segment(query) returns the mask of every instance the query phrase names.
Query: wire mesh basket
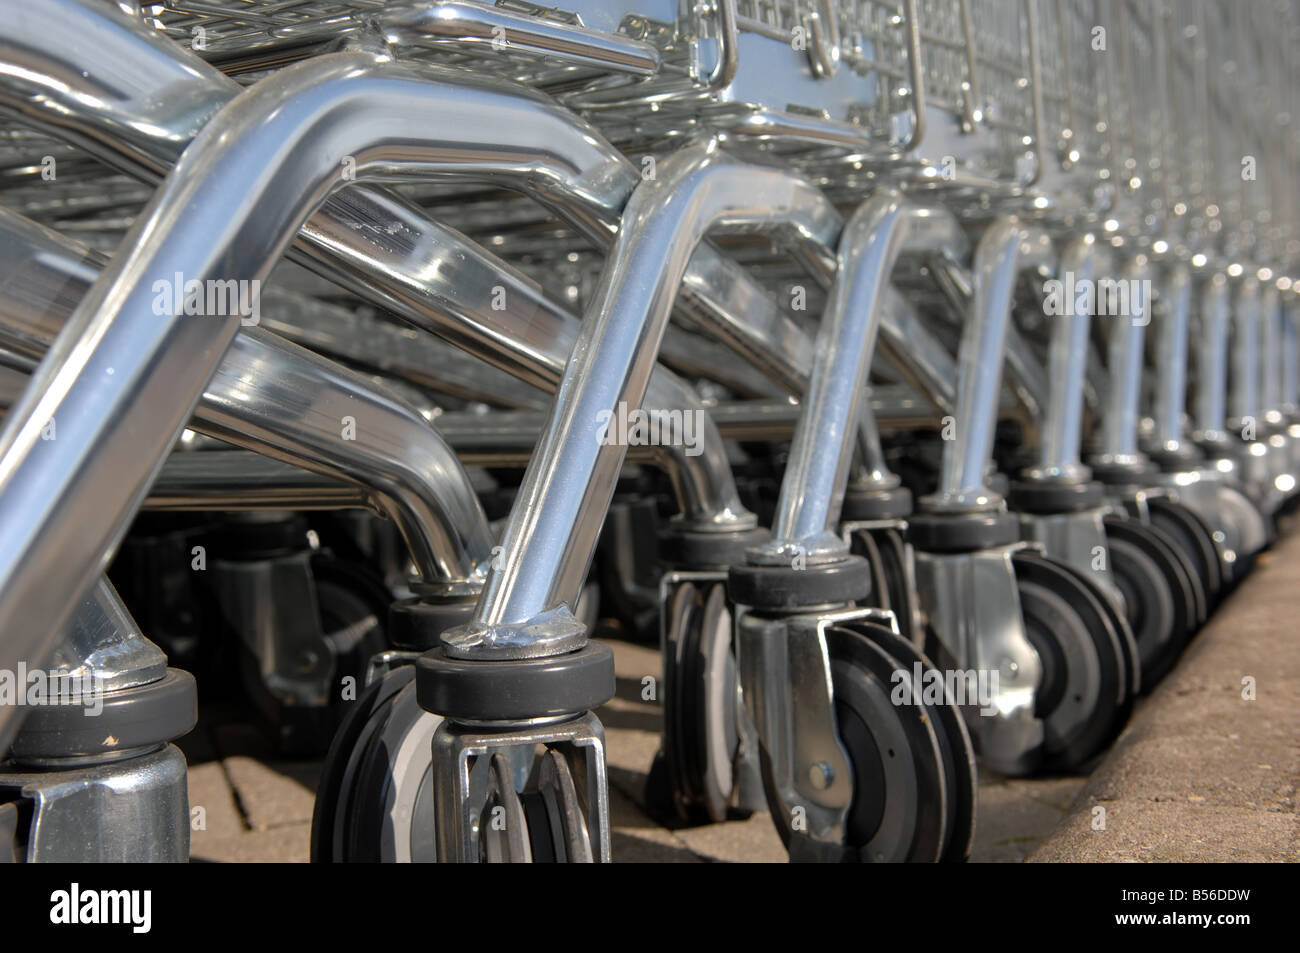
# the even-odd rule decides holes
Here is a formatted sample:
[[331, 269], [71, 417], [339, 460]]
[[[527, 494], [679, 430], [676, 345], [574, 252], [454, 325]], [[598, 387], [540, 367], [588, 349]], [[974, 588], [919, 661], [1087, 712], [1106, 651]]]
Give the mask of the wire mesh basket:
[[1037, 129], [1036, 91], [1037, 39], [1033, 25], [1036, 10], [1031, 0], [921, 0], [919, 13], [921, 48], [927, 106], [944, 114], [928, 125], [926, 146], [927, 156], [943, 149], [978, 177], [1019, 186], [1030, 184], [1036, 176], [1040, 135]]
[[1202, 32], [1200, 4], [1166, 4], [1162, 12], [1164, 32], [1167, 38], [1167, 62], [1170, 97], [1169, 128], [1175, 147], [1170, 151], [1166, 177], [1170, 206], [1166, 221], [1169, 231], [1187, 242], [1190, 250], [1197, 251], [1207, 235], [1208, 220], [1205, 214], [1209, 199], [1208, 180], [1212, 170], [1210, 160], [1210, 137], [1212, 133], [1207, 83], [1207, 52]]
[[1170, 148], [1169, 103], [1165, 39], [1156, 7], [1136, 0], [1113, 0], [1109, 34], [1114, 53], [1113, 67], [1107, 71], [1111, 137], [1118, 184], [1117, 217], [1127, 229], [1151, 235], [1162, 227], [1166, 211], [1165, 178], [1166, 153]]
[[1094, 215], [1108, 210], [1113, 200], [1105, 75], [1106, 63], [1102, 0], [1043, 0], [1037, 4], [1036, 36], [1039, 55], [1039, 106], [1043, 139], [1041, 147], [1042, 168], [1037, 190], [1053, 202], [1065, 206], [1067, 211]]

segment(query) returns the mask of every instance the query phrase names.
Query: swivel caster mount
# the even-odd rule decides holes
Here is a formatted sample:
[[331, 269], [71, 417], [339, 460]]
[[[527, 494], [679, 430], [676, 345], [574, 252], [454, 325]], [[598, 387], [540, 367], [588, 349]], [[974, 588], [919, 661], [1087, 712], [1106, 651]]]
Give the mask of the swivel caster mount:
[[970, 856], [977, 788], [973, 751], [968, 734], [937, 670], [892, 628], [892, 618], [876, 609], [852, 609], [831, 613], [774, 617], [752, 612], [743, 618], [739, 634], [747, 703], [761, 738], [763, 778], [769, 811], [793, 861], [912, 862], [960, 861]]
[[664, 739], [647, 779], [646, 802], [651, 811], [673, 826], [715, 823], [731, 817], [745, 817], [764, 806], [756, 740], [742, 703], [733, 642], [735, 608], [726, 595], [727, 564], [743, 560], [743, 549], [768, 539], [763, 529], [738, 532], [712, 533], [673, 532], [663, 538], [662, 554], [671, 565], [706, 569], [674, 568], [660, 578], [661, 655], [664, 668], [663, 691]]
[[793, 860], [874, 862], [962, 860], [969, 855], [975, 806], [976, 780], [971, 742], [942, 675], [898, 632], [893, 614], [874, 608], [823, 608], [861, 597], [870, 577], [863, 559], [848, 556], [839, 563], [786, 570], [771, 566], [732, 567], [728, 584], [733, 599], [748, 607], [737, 628], [742, 695], [756, 732], [768, 809]]
[[929, 514], [914, 518], [909, 527], [917, 553], [918, 587], [927, 622], [927, 654], [942, 667], [984, 680], [992, 690], [986, 704], [964, 709], [981, 758], [990, 768], [1013, 776], [1048, 770], [1079, 771], [1108, 745], [1122, 728], [1138, 686], [1139, 670], [1136, 647], [1115, 603], [1084, 572], [1044, 556], [1016, 540], [1017, 522], [1003, 511], [980, 514]]
[[901, 635], [915, 644], [920, 644], [919, 606], [917, 602], [914, 554], [906, 539], [907, 519], [912, 510], [912, 495], [902, 486], [862, 493], [851, 486], [845, 497], [841, 513], [841, 533], [851, 552], [866, 559], [871, 573], [872, 584], [870, 605], [893, 613]]
[[675, 824], [716, 823], [729, 818], [745, 817], [764, 806], [754, 732], [743, 707], [733, 642], [734, 607], [727, 598], [725, 572], [709, 572], [672, 572], [663, 577], [664, 741], [647, 779], [646, 800], [652, 811]]
[[[481, 663], [446, 658], [438, 644], [439, 633], [470, 615], [474, 603], [427, 604], [409, 600], [393, 605], [388, 622], [401, 653], [430, 649], [418, 664], [400, 664], [368, 685], [349, 713], [328, 754], [319, 787], [311, 835], [312, 859], [317, 862], [578, 862], [609, 859], [609, 837], [601, 819], [608, 817], [602, 728], [593, 715], [559, 711], [571, 698], [597, 705], [612, 694], [612, 656], [607, 648], [592, 644], [560, 658]], [[431, 704], [459, 716], [452, 721], [426, 709]], [[542, 714], [525, 718], [519, 713], [532, 707]]]

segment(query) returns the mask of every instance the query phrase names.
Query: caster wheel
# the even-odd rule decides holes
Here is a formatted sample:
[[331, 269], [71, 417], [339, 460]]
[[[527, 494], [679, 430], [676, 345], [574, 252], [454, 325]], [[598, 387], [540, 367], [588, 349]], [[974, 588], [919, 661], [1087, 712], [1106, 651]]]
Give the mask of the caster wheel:
[[[964, 862], [969, 858], [973, 845], [978, 794], [978, 777], [974, 749], [964, 720], [954, 704], [942, 703], [925, 705], [935, 725], [935, 732], [943, 757], [948, 812], [945, 821], [945, 844], [940, 858], [940, 862]], [[847, 627], [875, 641], [910, 673], [919, 664], [923, 671], [935, 669], [930, 661], [905, 638], [880, 625], [850, 623]]]
[[1116, 618], [1091, 582], [1058, 563], [1031, 551], [1022, 551], [1013, 557], [1026, 635], [1041, 659], [1042, 677], [1036, 697], [1035, 716], [1044, 722], [1044, 738], [1039, 767], [1043, 770], [1075, 772], [1083, 768], [1110, 744], [1125, 724], [1133, 703], [1131, 650], [1124, 643], [1129, 633], [1116, 630]]
[[311, 860], [315, 862], [436, 862], [431, 742], [441, 719], [420, 709], [416, 698], [413, 665], [399, 667], [365, 689], [345, 718], [325, 759], [315, 803], [311, 835]]
[[[818, 858], [854, 862], [931, 862], [963, 859], [968, 855], [975, 799], [974, 761], [969, 739], [961, 727], [959, 713], [949, 704], [895, 704], [896, 672], [912, 673], [915, 660], [934, 671], [915, 650], [888, 630], [866, 622], [826, 630], [839, 738], [852, 768], [853, 793], [844, 828], [844, 842], [839, 847], [818, 851]], [[796, 858], [789, 818], [780, 816], [772, 809], [777, 829]], [[764, 778], [772, 806], [780, 802], [765, 764]]]
[[1217, 602], [1224, 588], [1226, 571], [1212, 532], [1195, 512], [1188, 507], [1168, 499], [1154, 498], [1148, 501], [1151, 524], [1164, 532], [1176, 542], [1180, 551], [1188, 557], [1207, 599], [1207, 609], [1212, 609]]
[[[263, 653], [281, 651], [276, 645], [265, 641], [258, 650], [234, 628], [216, 603], [221, 597], [214, 590], [210, 606], [214, 639], [230, 644], [233, 635], [240, 682], [260, 724], [281, 755], [288, 757], [317, 757], [324, 753], [353, 704], [351, 697], [364, 680], [369, 659], [388, 647], [385, 622], [392, 596], [382, 581], [366, 566], [321, 553], [313, 553], [309, 561], [310, 582], [294, 610], [317, 615], [319, 638], [299, 648], [308, 670], [321, 679], [319, 699], [309, 703], [295, 703], [272, 683], [282, 678], [293, 681], [292, 671], [269, 675]], [[276, 594], [262, 591], [248, 621], [253, 627], [247, 631], [262, 640], [260, 617]], [[278, 629], [272, 623], [271, 639], [278, 639]]]
[[731, 817], [747, 817], [752, 811], [739, 806], [740, 775], [747, 767], [740, 763], [744, 718], [732, 639], [732, 614], [727, 602], [725, 583], [686, 583], [679, 585], [667, 603], [666, 674], [664, 689], [664, 744], [646, 786], [646, 802], [654, 812], [681, 825], [716, 823]]
[[1057, 563], [1057, 567], [1064, 570], [1083, 582], [1097, 597], [1098, 602], [1117, 635], [1127, 676], [1128, 703], [1130, 708], [1142, 691], [1143, 672], [1137, 642], [1127, 617], [1106, 593], [1099, 591], [1094, 581], [1083, 571], [1067, 564]]
[[914, 640], [913, 622], [916, 616], [916, 596], [909, 581], [907, 548], [902, 533], [892, 528], [874, 530], [859, 530], [852, 533], [851, 552], [867, 558], [872, 578], [871, 600], [877, 607], [894, 612], [901, 635], [910, 642]]
[[1148, 693], [1172, 667], [1186, 643], [1189, 607], [1185, 594], [1180, 593], [1177, 569], [1159, 543], [1144, 532], [1145, 526], [1132, 520], [1107, 522], [1107, 545], [1111, 563], [1112, 576], [1124, 599], [1126, 618], [1137, 642], [1142, 678], [1141, 692]]
[[[413, 665], [395, 669], [363, 692], [342, 726], [326, 758], [318, 788], [311, 833], [312, 862], [437, 862], [431, 743], [441, 719], [418, 707]], [[559, 751], [549, 748], [534, 765], [530, 782], [521, 794], [515, 789], [508, 759], [500, 753], [476, 765], [471, 775], [471, 790], [485, 791], [479, 858], [488, 862], [590, 862], [593, 858], [584, 810], [567, 761]]]
[[[1189, 606], [1187, 636], [1193, 635], [1208, 618], [1208, 598], [1191, 556], [1184, 550], [1175, 537], [1171, 536], [1160, 526], [1152, 522], [1137, 520], [1149, 533], [1166, 553], [1165, 559], [1173, 565], [1179, 580], [1177, 586]], [[1131, 514], [1130, 519], [1137, 519]]]
[[560, 752], [549, 748], [534, 766], [533, 777], [523, 793], [516, 791], [509, 758], [500, 753], [492, 755], [488, 769], [486, 800], [480, 815], [479, 846], [481, 863], [591, 863], [593, 858], [585, 816], [570, 767]]
[[[1165, 582], [1154, 591], [1166, 590], [1173, 598], [1173, 622], [1168, 639], [1151, 641], [1155, 628], [1133, 614], [1143, 612], [1143, 599], [1147, 600], [1153, 613], [1158, 612], [1159, 595], [1148, 597], [1150, 581], [1137, 581], [1133, 593], [1125, 592], [1127, 609], [1143, 661], [1144, 690], [1148, 690], [1167, 673], [1204, 617], [1204, 592], [1188, 558], [1179, 549], [1178, 544], [1157, 526], [1130, 518], [1110, 516], [1105, 521], [1108, 544], [1112, 540], [1119, 542], [1122, 555], [1140, 551], [1158, 569]], [[1112, 566], [1147, 576], [1149, 572], [1126, 560], [1117, 564], [1113, 557]], [[1116, 573], [1121, 589], [1126, 584]]]

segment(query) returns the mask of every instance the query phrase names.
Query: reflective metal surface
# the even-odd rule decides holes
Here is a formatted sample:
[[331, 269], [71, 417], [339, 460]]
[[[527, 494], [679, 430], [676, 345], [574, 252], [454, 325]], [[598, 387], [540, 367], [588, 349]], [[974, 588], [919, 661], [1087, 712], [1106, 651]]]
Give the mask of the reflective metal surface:
[[[551, 654], [572, 649], [584, 637], [565, 620], [578, 595], [626, 448], [602, 439], [603, 427], [640, 405], [672, 304], [690, 255], [711, 227], [793, 230], [795, 238], [815, 246], [820, 239], [806, 230], [807, 211], [826, 202], [810, 185], [790, 175], [734, 162], [712, 144], [683, 150], [659, 164], [657, 177], [643, 182], [624, 211], [624, 224], [593, 298], [547, 425], [523, 481], [503, 537], [501, 556], [491, 570], [473, 622], [444, 636], [444, 647], [454, 655], [490, 656], [496, 652]], [[545, 614], [556, 614], [545, 632], [523, 630]]]
[[974, 253], [972, 309], [964, 328], [959, 351], [959, 380], [953, 439], [946, 443], [938, 492], [917, 502], [925, 509], [948, 512], [991, 510], [1005, 507], [1001, 497], [985, 486], [985, 472], [991, 456], [1001, 384], [1004, 347], [1017, 278], [1023, 270], [1055, 267], [1055, 256], [1048, 235], [1011, 217], [997, 220], [985, 230]]
[[1138, 449], [1138, 420], [1142, 389], [1145, 328], [1150, 319], [1150, 302], [1145, 291], [1149, 277], [1149, 266], [1144, 256], [1138, 255], [1123, 265], [1120, 281], [1129, 288], [1129, 310], [1106, 318], [1108, 337], [1107, 363], [1110, 391], [1105, 406], [1102, 425], [1101, 447], [1095, 463], [1129, 467], [1140, 466], [1146, 458]]
[[1177, 451], [1183, 446], [1183, 420], [1187, 382], [1188, 342], [1192, 289], [1191, 274], [1185, 266], [1175, 266], [1167, 276], [1164, 293], [1168, 300], [1164, 315], [1157, 328], [1156, 352], [1155, 440], [1165, 451]]
[[31, 802], [33, 813], [23, 860], [29, 863], [183, 863], [189, 861], [190, 819], [186, 762], [178, 747], [166, 744], [154, 752], [101, 765], [29, 772], [12, 768], [0, 769], [0, 790]]
[[67, 689], [57, 689], [67, 695], [89, 687], [94, 692], [108, 692], [148, 684], [165, 677], [167, 666], [166, 655], [142, 634], [107, 578], [101, 578], [78, 607], [55, 649], [49, 670], [53, 686], [67, 684]]
[[[1048, 348], [1047, 375], [1049, 388], [1037, 465], [1025, 472], [1029, 479], [1073, 483], [1086, 481], [1091, 473], [1080, 461], [1083, 426], [1083, 406], [1091, 314], [1071, 306], [1067, 314], [1052, 316]], [[1086, 234], [1068, 244], [1061, 255], [1059, 270], [1062, 276], [1073, 276], [1072, 280], [1082, 286], [1096, 279], [1099, 250], [1093, 234]]]
[[1197, 349], [1197, 394], [1195, 408], [1198, 440], [1220, 442], [1226, 437], [1228, 362], [1228, 337], [1230, 313], [1230, 295], [1228, 279], [1223, 273], [1215, 273], [1205, 280], [1202, 287], [1200, 310], [1200, 332]]
[[[791, 445], [772, 529], [772, 541], [751, 555], [751, 559], [788, 565], [792, 551], [802, 554], [810, 564], [848, 556], [836, 527], [848, 477], [852, 446], [859, 433], [858, 417], [880, 320], [879, 291], [885, 287], [898, 256], [906, 250], [942, 251], [957, 259], [965, 256], [965, 237], [954, 217], [941, 209], [911, 206], [896, 192], [883, 192], [865, 203], [848, 220], [841, 235], [836, 276], [817, 334], [815, 357], [803, 403], [803, 411]], [[877, 473], [881, 465], [881, 454], [872, 448]], [[868, 430], [867, 447], [874, 443]]]
[[[252, 327], [241, 330], [199, 400], [194, 425], [206, 433], [286, 462], [366, 487], [365, 503], [398, 523], [426, 585], [451, 593], [476, 591], [493, 546], [486, 519], [459, 461], [416, 409], [370, 385], [360, 375]], [[0, 340], [20, 343], [35, 357], [44, 351], [98, 271], [98, 256], [57, 234], [0, 210], [0, 240], [10, 252], [6, 262], [39, 262], [40, 269], [17, 268], [0, 276], [6, 295], [0, 302]], [[48, 294], [40, 279], [47, 274], [58, 287], [57, 295]]]
[[967, 719], [982, 761], [995, 770], [1012, 774], [1023, 773], [1044, 738], [1043, 722], [1034, 717], [1035, 698], [1042, 675], [1042, 662], [1026, 635], [1012, 557], [1021, 545], [960, 554], [915, 553], [917, 581], [920, 604], [939, 646], [928, 651], [940, 667], [998, 673], [997, 690], [990, 711]]

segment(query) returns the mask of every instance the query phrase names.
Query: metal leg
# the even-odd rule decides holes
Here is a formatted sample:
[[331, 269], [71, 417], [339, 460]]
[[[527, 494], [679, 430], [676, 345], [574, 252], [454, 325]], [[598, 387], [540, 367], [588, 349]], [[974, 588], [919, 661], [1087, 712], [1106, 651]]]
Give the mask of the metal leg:
[[1050, 241], [1044, 233], [1027, 228], [1012, 217], [998, 220], [986, 229], [975, 254], [973, 309], [962, 338], [959, 356], [959, 386], [954, 439], [945, 445], [943, 466], [937, 493], [920, 501], [921, 508], [935, 512], [966, 512], [997, 511], [1004, 508], [1004, 501], [985, 487], [985, 471], [992, 454], [992, 443], [1001, 382], [1002, 358], [1015, 283], [1021, 271], [1055, 263]]
[[[530, 660], [565, 660], [554, 664], [576, 665], [587, 650], [585, 627], [571, 614], [627, 447], [601, 435], [641, 404], [677, 288], [692, 253], [710, 228], [719, 225], [789, 231], [791, 222], [816, 218], [826, 199], [799, 179], [731, 161], [712, 145], [685, 149], [661, 164], [656, 178], [639, 186], [623, 215], [625, 220], [558, 391], [557, 401], [525, 476], [504, 533], [502, 555], [494, 563], [472, 621], [443, 633], [440, 649], [421, 660], [419, 674], [433, 710], [449, 716], [448, 726], [466, 722], [466, 711], [441, 710], [435, 696], [449, 696], [480, 664], [504, 672], [507, 665], [523, 673]], [[473, 859], [474, 835], [464, 803], [466, 787], [448, 776], [434, 789], [439, 811], [439, 853], [443, 858]], [[796, 224], [794, 240], [816, 244], [818, 238]]]

